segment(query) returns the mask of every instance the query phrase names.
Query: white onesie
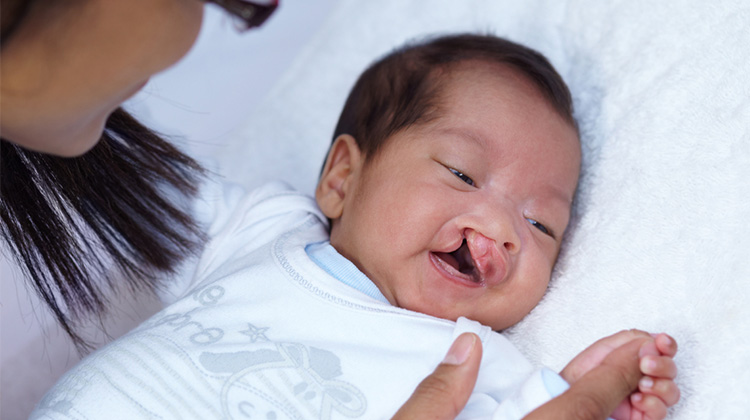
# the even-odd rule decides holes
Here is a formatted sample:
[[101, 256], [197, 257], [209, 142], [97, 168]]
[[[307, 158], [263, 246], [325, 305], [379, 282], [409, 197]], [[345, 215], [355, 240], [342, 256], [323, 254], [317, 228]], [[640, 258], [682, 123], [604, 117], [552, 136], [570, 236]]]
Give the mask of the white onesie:
[[80, 419], [115, 418], [211, 419], [215, 418], [270, 419], [378, 419], [391, 417], [426, 376], [439, 364], [456, 336], [465, 331], [477, 332], [483, 343], [484, 354], [477, 385], [460, 418], [518, 419], [566, 388], [563, 380], [547, 369], [535, 370], [505, 337], [467, 318], [454, 322], [394, 307], [337, 279], [308, 256], [305, 246], [327, 240], [327, 222], [313, 200], [281, 184], [272, 184], [247, 194], [239, 187], [226, 186], [207, 193], [199, 215], [210, 222], [210, 240], [193, 273], [170, 291], [181, 297], [128, 334], [90, 355], [64, 376], [41, 402], [30, 418]]

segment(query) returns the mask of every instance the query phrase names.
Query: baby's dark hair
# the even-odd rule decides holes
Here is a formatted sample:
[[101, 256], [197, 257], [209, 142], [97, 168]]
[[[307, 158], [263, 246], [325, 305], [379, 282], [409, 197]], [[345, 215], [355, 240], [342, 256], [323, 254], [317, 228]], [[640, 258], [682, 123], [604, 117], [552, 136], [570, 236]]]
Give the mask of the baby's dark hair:
[[506, 66], [518, 71], [535, 84], [562, 118], [575, 127], [572, 102], [568, 87], [547, 59], [539, 53], [522, 45], [491, 35], [461, 34], [436, 37], [405, 45], [375, 62], [363, 72], [350, 92], [333, 135], [333, 140], [344, 133], [354, 137], [361, 151], [366, 158], [374, 156], [388, 138], [399, 131], [416, 123], [428, 121], [436, 115], [441, 83], [441, 70], [448, 70], [457, 64], [469, 61], [479, 61]]

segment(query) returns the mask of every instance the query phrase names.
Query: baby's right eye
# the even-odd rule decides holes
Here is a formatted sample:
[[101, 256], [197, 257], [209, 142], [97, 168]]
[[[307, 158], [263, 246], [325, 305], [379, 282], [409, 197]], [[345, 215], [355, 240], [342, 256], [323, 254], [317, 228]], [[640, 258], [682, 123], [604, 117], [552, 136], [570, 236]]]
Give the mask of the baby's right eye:
[[526, 218], [527, 221], [532, 225], [538, 229], [545, 234], [553, 238], [555, 238], [554, 234], [545, 226], [541, 223], [535, 220], [530, 218]]
[[468, 176], [457, 170], [453, 168], [448, 168], [451, 172], [467, 184], [471, 186], [474, 186], [474, 181]]

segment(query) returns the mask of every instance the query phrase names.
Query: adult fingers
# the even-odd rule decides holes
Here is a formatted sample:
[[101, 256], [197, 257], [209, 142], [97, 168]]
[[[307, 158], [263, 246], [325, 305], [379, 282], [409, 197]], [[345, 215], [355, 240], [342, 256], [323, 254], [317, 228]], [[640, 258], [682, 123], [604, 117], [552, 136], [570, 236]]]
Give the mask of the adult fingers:
[[[646, 332], [634, 329], [629, 330], [623, 330], [611, 335], [598, 340], [576, 356], [560, 373], [563, 378], [570, 383], [574, 383], [581, 377], [594, 367], [599, 365], [607, 356], [613, 350], [637, 338], [647, 338], [651, 336]], [[659, 355], [658, 351], [655, 346], [651, 354]]]
[[623, 330], [609, 336], [604, 337], [596, 341], [594, 344], [603, 344], [608, 346], [612, 348], [616, 348], [621, 346], [637, 338], [644, 338], [652, 336], [643, 330], [633, 329]]
[[570, 389], [561, 395], [538, 408], [524, 418], [529, 419], [593, 420], [604, 419], [614, 411], [617, 406], [635, 390], [642, 375], [639, 368], [639, 352], [643, 346], [654, 341], [651, 337], [639, 337], [615, 349], [605, 358], [601, 364], [587, 373], [571, 385]]
[[464, 333], [457, 338], [443, 361], [432, 374], [423, 380], [412, 395], [392, 419], [399, 420], [415, 419], [454, 420], [467, 402], [476, 382], [482, 354], [481, 340], [474, 333]]

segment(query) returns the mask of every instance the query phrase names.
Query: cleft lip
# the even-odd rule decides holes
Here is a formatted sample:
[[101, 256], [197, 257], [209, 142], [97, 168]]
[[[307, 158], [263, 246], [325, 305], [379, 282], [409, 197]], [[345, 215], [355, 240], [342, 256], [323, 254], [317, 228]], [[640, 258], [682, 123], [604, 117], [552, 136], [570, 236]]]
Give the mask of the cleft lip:
[[446, 275], [453, 280], [463, 285], [476, 287], [493, 286], [499, 284], [505, 279], [507, 272], [507, 261], [502, 252], [498, 249], [495, 241], [482, 235], [473, 229], [465, 229], [459, 243], [451, 245], [444, 251], [436, 251], [430, 252], [430, 257], [435, 265]]
[[465, 237], [461, 244], [457, 250], [451, 253], [451, 254], [455, 259], [457, 263], [457, 269], [462, 273], [469, 275], [473, 277], [477, 277], [476, 269], [473, 258], [470, 251]]
[[469, 274], [463, 273], [457, 268], [455, 260], [453, 260], [449, 253], [433, 252], [429, 252], [430, 258], [433, 264], [443, 276], [463, 286], [474, 287], [481, 287], [485, 286], [485, 282], [481, 277], [474, 274]]
[[508, 268], [506, 256], [498, 247], [496, 241], [483, 235], [475, 230], [471, 229], [467, 229], [464, 233], [474, 266], [482, 280], [489, 285], [495, 285], [501, 283], [506, 277]]

